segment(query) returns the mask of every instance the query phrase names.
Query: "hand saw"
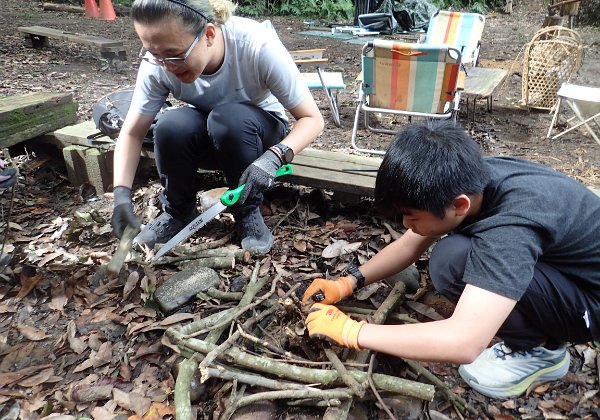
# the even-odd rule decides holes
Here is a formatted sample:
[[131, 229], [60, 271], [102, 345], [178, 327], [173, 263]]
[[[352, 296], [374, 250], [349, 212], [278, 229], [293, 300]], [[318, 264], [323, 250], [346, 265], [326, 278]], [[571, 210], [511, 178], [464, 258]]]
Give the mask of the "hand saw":
[[[174, 247], [188, 238], [204, 226], [227, 208], [235, 204], [238, 200], [246, 184], [242, 184], [236, 188], [225, 192], [220, 198], [219, 202], [215, 204], [202, 213], [193, 220], [172, 238], [161, 247], [152, 260], [156, 260], [174, 248]], [[288, 175], [292, 173], [292, 165], [286, 164], [277, 169], [275, 176], [278, 177], [284, 175]]]

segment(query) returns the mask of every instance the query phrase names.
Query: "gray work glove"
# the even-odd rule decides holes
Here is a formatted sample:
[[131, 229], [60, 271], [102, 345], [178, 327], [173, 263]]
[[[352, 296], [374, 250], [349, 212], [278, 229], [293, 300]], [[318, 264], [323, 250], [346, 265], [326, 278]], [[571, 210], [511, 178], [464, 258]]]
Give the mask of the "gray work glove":
[[274, 182], [276, 172], [282, 164], [279, 157], [274, 152], [267, 150], [263, 155], [256, 159], [253, 163], [248, 166], [240, 178], [238, 185], [246, 184], [237, 203], [238, 205], [242, 205], [249, 197], [253, 197], [270, 187]]
[[140, 226], [140, 222], [136, 216], [133, 209], [133, 205], [131, 197], [131, 189], [123, 186], [118, 186], [113, 189], [114, 201], [114, 208], [111, 223], [114, 235], [120, 239], [126, 226], [128, 225], [136, 229]]

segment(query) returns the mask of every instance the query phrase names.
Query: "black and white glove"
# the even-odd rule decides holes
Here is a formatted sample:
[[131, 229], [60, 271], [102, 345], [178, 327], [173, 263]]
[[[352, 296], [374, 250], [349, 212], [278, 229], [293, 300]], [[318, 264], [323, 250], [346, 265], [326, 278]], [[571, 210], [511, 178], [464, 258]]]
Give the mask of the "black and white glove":
[[240, 178], [238, 185], [246, 184], [241, 194], [237, 204], [242, 205], [249, 197], [253, 197], [273, 185], [276, 173], [282, 164], [280, 157], [270, 150], [267, 150], [263, 155], [256, 159], [253, 163], [248, 166]]
[[131, 195], [131, 189], [123, 186], [118, 186], [113, 189], [114, 201], [114, 208], [111, 223], [114, 235], [120, 239], [126, 226], [128, 225], [136, 229], [140, 226], [140, 222], [134, 213]]

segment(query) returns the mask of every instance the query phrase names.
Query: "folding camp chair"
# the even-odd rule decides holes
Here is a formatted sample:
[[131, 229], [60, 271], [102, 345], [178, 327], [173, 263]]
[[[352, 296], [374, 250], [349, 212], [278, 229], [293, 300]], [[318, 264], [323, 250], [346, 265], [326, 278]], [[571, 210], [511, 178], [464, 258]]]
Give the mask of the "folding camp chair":
[[462, 55], [462, 65], [469, 67], [473, 67], [477, 65], [485, 19], [483, 15], [475, 13], [465, 13], [440, 10], [431, 17], [424, 43], [431, 44], [447, 44], [460, 50]]
[[[547, 138], [555, 139], [581, 126], [585, 127], [598, 144], [600, 144], [600, 88], [596, 88], [564, 83], [557, 92], [558, 100], [555, 106], [555, 110], [547, 136]], [[580, 121], [572, 126], [567, 128], [553, 136], [550, 135], [557, 122], [560, 111], [561, 104], [564, 100], [573, 112], [574, 116], [568, 119], [567, 123], [575, 119]], [[593, 130], [592, 125], [593, 122], [596, 131]]]
[[362, 148], [357, 145], [357, 134], [360, 115], [364, 111], [364, 127], [373, 132], [393, 134], [398, 130], [381, 127], [371, 127], [368, 114], [375, 113], [442, 119], [453, 117], [458, 109], [460, 96], [457, 85], [461, 55], [458, 49], [445, 45], [433, 45], [405, 43], [376, 39], [364, 45], [362, 51], [362, 82], [360, 87], [351, 140], [352, 147], [361, 152], [384, 154], [383, 150]]

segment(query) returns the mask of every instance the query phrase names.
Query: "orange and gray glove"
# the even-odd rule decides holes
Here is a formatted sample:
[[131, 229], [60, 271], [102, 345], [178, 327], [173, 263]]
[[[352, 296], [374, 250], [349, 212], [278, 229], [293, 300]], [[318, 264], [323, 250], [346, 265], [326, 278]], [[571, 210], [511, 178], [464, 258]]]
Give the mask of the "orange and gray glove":
[[312, 282], [303, 295], [302, 303], [306, 304], [311, 298], [313, 302], [317, 302], [325, 304], [333, 304], [338, 302], [343, 299], [352, 295], [354, 289], [353, 284], [348, 277], [340, 277], [336, 280], [329, 280], [321, 278], [317, 278]]
[[321, 338], [325, 339], [355, 350], [361, 350], [358, 344], [358, 335], [362, 326], [367, 322], [363, 321], [354, 321], [334, 306], [317, 303], [314, 303], [309, 314], [307, 317], [306, 322], [310, 337]]

